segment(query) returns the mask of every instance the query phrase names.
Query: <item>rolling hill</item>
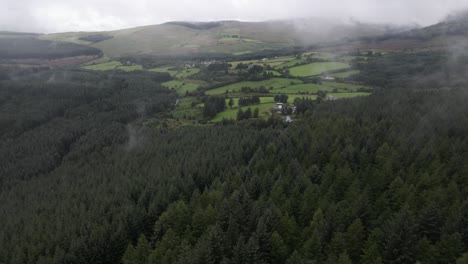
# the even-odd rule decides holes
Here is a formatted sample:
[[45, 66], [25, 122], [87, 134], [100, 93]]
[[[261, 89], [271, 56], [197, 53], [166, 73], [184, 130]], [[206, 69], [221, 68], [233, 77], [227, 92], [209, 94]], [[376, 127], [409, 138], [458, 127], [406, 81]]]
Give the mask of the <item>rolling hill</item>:
[[64, 65], [75, 65], [95, 59], [103, 54], [100, 49], [86, 45], [62, 41], [57, 41], [42, 39], [39, 38], [41, 34], [28, 33], [6, 32], [0, 32], [0, 63], [31, 64]]
[[129, 55], [176, 55], [199, 54], [226, 54], [237, 55], [265, 50], [272, 50], [301, 45], [309, 45], [349, 38], [380, 35], [399, 32], [399, 28], [386, 25], [377, 25], [319, 19], [300, 19], [292, 20], [257, 22], [224, 21], [214, 22], [171, 22], [159, 25], [155, 25], [105, 32], [90, 32], [64, 33], [44, 35], [40, 39], [71, 42], [79, 44], [86, 44], [103, 50], [106, 55], [113, 57]]

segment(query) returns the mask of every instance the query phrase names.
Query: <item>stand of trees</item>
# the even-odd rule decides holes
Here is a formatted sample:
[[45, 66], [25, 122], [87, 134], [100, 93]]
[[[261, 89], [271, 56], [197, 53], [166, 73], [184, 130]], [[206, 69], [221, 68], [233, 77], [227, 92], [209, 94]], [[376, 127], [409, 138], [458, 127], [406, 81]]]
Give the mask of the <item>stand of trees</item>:
[[208, 96], [203, 99], [204, 107], [204, 111], [203, 113], [205, 117], [212, 118], [216, 116], [216, 114], [220, 113], [226, 109], [226, 104], [225, 99], [224, 97], [216, 96]]
[[282, 103], [287, 104], [289, 96], [288, 98], [288, 95], [282, 94], [278, 95], [275, 95], [274, 97], [274, 101], [278, 103]]
[[254, 96], [250, 97], [243, 97], [239, 98], [238, 105], [241, 106], [248, 106], [253, 105], [260, 104], [260, 98], [257, 96]]

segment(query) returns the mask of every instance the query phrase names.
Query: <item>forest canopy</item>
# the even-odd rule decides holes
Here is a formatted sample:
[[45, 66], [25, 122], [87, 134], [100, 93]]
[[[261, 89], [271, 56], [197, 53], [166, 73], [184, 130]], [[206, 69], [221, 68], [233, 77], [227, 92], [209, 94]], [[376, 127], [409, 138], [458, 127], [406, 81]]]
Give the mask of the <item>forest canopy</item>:
[[[152, 263], [295, 263], [453, 263], [468, 252], [468, 96], [463, 58], [447, 65], [447, 53], [413, 52], [405, 59], [401, 53], [379, 57], [360, 67], [361, 72], [353, 80], [379, 87], [371, 96], [349, 99], [331, 100], [294, 97], [297, 121], [287, 123], [276, 115], [258, 119], [259, 96], [238, 97], [237, 104], [249, 107], [243, 112], [239, 107], [238, 120], [225, 120], [214, 125], [194, 122], [186, 126], [172, 126], [179, 121], [172, 114], [181, 97], [162, 85], [174, 78], [167, 72], [132, 71], [90, 71], [78, 69], [50, 69], [46, 67], [0, 68], [0, 263], [120, 263], [129, 264]], [[209, 96], [200, 90], [191, 102], [200, 115], [210, 118], [233, 105], [223, 96]], [[286, 95], [277, 94], [276, 102], [294, 101]]]

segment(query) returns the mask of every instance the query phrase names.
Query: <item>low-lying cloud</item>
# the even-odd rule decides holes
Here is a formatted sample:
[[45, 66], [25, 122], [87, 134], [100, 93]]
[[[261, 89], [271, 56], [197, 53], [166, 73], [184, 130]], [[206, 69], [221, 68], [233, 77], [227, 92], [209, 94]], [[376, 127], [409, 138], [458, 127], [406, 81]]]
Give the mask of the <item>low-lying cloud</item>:
[[279, 19], [314, 17], [323, 17], [346, 20], [351, 19], [366, 22], [380, 23], [428, 25], [438, 22], [451, 13], [461, 9], [468, 8], [468, 2], [464, 0], [394, 0], [390, 1], [374, 0], [220, 0], [180, 0], [176, 1], [156, 0], [143, 0], [123, 1], [101, 0], [4, 0], [0, 12], [0, 30], [53, 33], [51, 32], [112, 30], [143, 25], [156, 24], [177, 20], [192, 21], [231, 20], [256, 21]]

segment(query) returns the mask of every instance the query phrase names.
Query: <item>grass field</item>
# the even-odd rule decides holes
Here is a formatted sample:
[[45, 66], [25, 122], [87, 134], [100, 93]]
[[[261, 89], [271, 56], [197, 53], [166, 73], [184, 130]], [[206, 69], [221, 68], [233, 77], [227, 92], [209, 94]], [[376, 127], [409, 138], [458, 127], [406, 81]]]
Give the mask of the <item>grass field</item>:
[[263, 86], [268, 89], [272, 88], [275, 89], [283, 88], [291, 85], [304, 83], [300, 80], [280, 78], [273, 78], [267, 80], [255, 82], [251, 81], [246, 81], [237, 83], [219, 88], [211, 90], [206, 91], [206, 95], [217, 95], [224, 94], [228, 92], [232, 93], [233, 92], [240, 92], [241, 88], [245, 87], [256, 88]]
[[328, 71], [344, 69], [348, 68], [351, 66], [349, 64], [338, 62], [318, 62], [291, 68], [289, 73], [293, 76], [300, 77], [305, 77], [318, 75]]
[[331, 76], [338, 78], [347, 78], [351, 76], [359, 74], [361, 72], [358, 70], [352, 70], [344, 72], [343, 72], [331, 74]]
[[193, 68], [189, 69], [185, 69], [178, 72], [175, 75], [176, 78], [180, 78], [182, 79], [187, 78], [191, 76], [200, 72], [200, 69], [196, 68]]
[[143, 67], [140, 65], [135, 65], [131, 66], [120, 66], [116, 69], [127, 71], [132, 71], [143, 70]]
[[330, 87], [332, 86], [313, 84], [297, 84], [299, 85], [294, 85], [283, 88], [278, 89], [274, 89], [269, 93], [280, 94], [299, 94], [306, 93], [311, 94], [316, 93], [321, 90], [322, 91], [331, 92], [336, 88]]
[[[274, 103], [274, 97], [259, 97], [260, 99], [261, 104], [270, 103]], [[238, 104], [239, 98], [232, 98], [234, 102], [233, 108], [234, 107], [238, 107]], [[228, 104], [230, 100], [230, 98], [229, 98], [227, 99], [226, 100], [226, 105], [228, 108], [229, 110], [229, 106]]]
[[103, 71], [113, 70], [116, 69], [126, 71], [130, 71], [143, 70], [143, 67], [140, 65], [127, 66], [123, 66], [120, 62], [116, 61], [110, 61], [110, 62], [91, 65], [83, 67], [83, 68], [88, 70]]
[[350, 84], [346, 83], [328, 82], [324, 82], [320, 85], [311, 83], [307, 84], [300, 84], [288, 86], [283, 88], [274, 89], [269, 93], [276, 94], [315, 94], [319, 91], [330, 92], [334, 92], [336, 89], [336, 92], [355, 92], [362, 88], [368, 88], [364, 86]]
[[[240, 108], [244, 111], [248, 109], [250, 107], [253, 112], [255, 108], [259, 108], [259, 116], [261, 117], [265, 117], [269, 115], [270, 113], [270, 109], [275, 105], [274, 101], [273, 103], [266, 103], [255, 105], [243, 107]], [[212, 119], [212, 122], [219, 122], [223, 120], [223, 118], [226, 119], [236, 119], [239, 109], [238, 107], [233, 109], [229, 109], [223, 112], [218, 114], [215, 118]]]
[[198, 100], [195, 98], [191, 97], [188, 97], [180, 99], [179, 103], [177, 107], [172, 113], [173, 117], [175, 118], [184, 119], [188, 118], [201, 119], [203, 116], [203, 107], [199, 106], [192, 107], [192, 103], [194, 103], [198, 104]]
[[278, 69], [284, 68], [288, 68], [293, 67], [298, 64], [302, 64], [305, 63], [306, 60], [304, 59], [292, 59], [292, 60], [285, 62], [276, 66], [276, 68], [280, 68]]
[[197, 83], [193, 82], [189, 80], [184, 81], [180, 80], [174, 80], [167, 82], [161, 84], [169, 89], [172, 89], [176, 91], [178, 95], [180, 95], [182, 96], [186, 94], [186, 92], [189, 92], [197, 90], [197, 89], [200, 85]]
[[156, 72], [161, 72], [165, 73], [164, 72], [168, 73], [173, 77], [179, 72], [175, 70], [169, 70], [174, 67], [160, 67], [158, 68], [154, 68], [149, 70], [149, 71]]
[[88, 70], [93, 70], [102, 71], [113, 70], [123, 65], [120, 62], [116, 61], [110, 61], [112, 62], [103, 63], [82, 67]]
[[267, 71], [267, 73], [272, 73], [273, 75], [273, 76], [277, 77], [282, 76], [280, 75], [282, 74], [277, 71], [273, 71], [275, 70], [271, 71]]

